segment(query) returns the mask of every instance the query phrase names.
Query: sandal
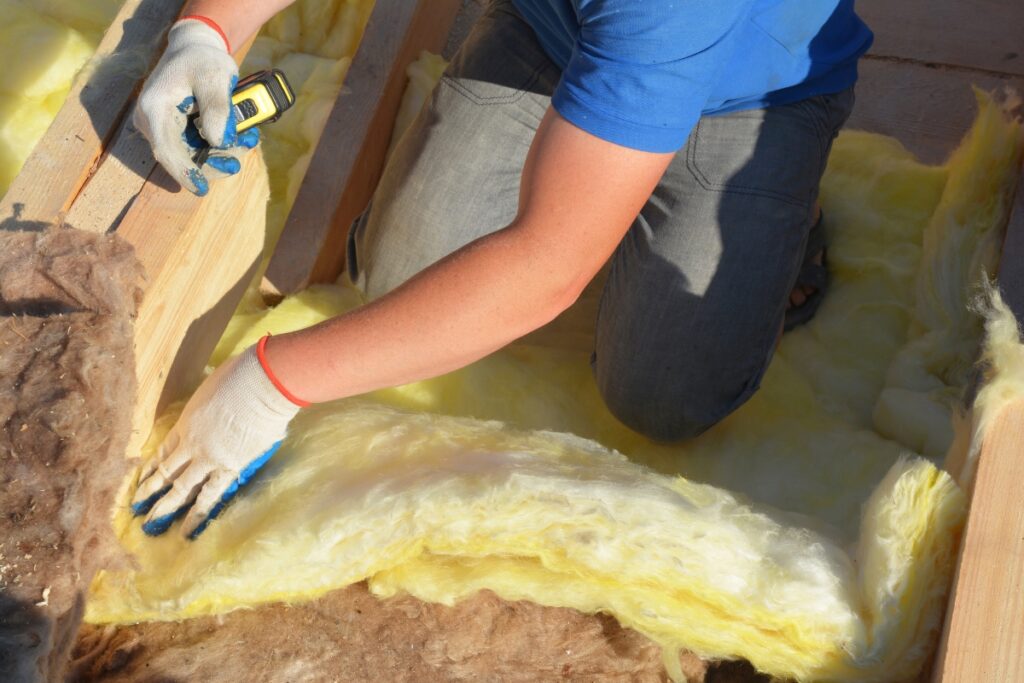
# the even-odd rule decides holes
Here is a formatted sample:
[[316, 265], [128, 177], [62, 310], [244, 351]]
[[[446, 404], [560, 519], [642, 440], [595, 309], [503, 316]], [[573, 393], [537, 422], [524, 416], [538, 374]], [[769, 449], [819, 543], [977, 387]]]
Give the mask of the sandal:
[[[827, 264], [827, 250], [822, 222], [823, 214], [819, 213], [818, 219], [810, 231], [803, 262], [794, 287], [810, 287], [815, 289], [801, 305], [791, 307], [785, 311], [784, 331], [789, 331], [806, 323], [813, 318], [820, 306], [829, 283], [829, 276]], [[815, 263], [814, 259], [820, 253], [821, 263]]]

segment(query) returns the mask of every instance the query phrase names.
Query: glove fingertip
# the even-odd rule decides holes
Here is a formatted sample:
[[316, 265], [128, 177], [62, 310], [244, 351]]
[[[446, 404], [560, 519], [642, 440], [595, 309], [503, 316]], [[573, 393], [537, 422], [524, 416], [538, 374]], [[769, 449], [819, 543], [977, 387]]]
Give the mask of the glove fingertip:
[[186, 513], [189, 505], [183, 505], [176, 510], [168, 514], [147, 521], [142, 524], [142, 529], [144, 533], [150, 536], [159, 536], [166, 532], [174, 522]]
[[218, 155], [211, 155], [206, 162], [207, 165], [216, 170], [227, 175], [233, 175], [238, 173], [241, 168], [240, 162], [234, 157]]
[[260, 132], [258, 128], [252, 127], [238, 134], [237, 145], [247, 149], [253, 149], [259, 144], [260, 138]]
[[209, 189], [208, 182], [202, 172], [197, 168], [191, 168], [187, 170], [187, 177], [194, 187], [190, 188], [193, 193], [201, 197], [206, 195]]
[[177, 106], [178, 112], [185, 114], [191, 113], [194, 108], [196, 102], [195, 97], [190, 95], [183, 99]]
[[171, 485], [169, 484], [142, 500], [132, 503], [130, 507], [135, 517], [148, 513], [160, 498], [166, 494], [171, 489]]
[[227, 504], [227, 500], [223, 499], [217, 503], [195, 528], [187, 534], [186, 538], [190, 541], [196, 540], [206, 529], [212, 521], [218, 517]]

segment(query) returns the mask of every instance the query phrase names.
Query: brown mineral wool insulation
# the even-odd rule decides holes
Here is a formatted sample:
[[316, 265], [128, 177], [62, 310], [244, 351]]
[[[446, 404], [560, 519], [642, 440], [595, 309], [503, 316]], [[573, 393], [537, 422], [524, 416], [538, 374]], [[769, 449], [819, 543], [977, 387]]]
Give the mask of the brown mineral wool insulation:
[[[485, 590], [453, 606], [422, 602], [408, 595], [380, 600], [362, 582], [298, 606], [275, 605], [175, 623], [159, 622], [122, 627], [85, 625], [77, 650], [79, 683], [130, 683], [142, 681], [216, 681], [222, 683], [336, 682], [349, 683], [463, 681], [491, 681], [531, 683], [541, 681], [648, 683], [667, 681], [659, 647], [635, 631], [621, 627], [610, 615], [586, 615], [572, 609], [545, 607], [524, 601], [508, 602]], [[769, 679], [755, 675], [749, 665], [733, 663], [705, 664], [692, 654], [682, 656], [681, 667], [690, 683], [764, 683]]]
[[78, 629], [84, 605], [84, 593], [95, 571], [116, 562], [121, 553], [110, 529], [109, 510], [129, 464], [124, 457], [135, 390], [131, 322], [138, 302], [140, 269], [131, 247], [118, 238], [64, 228], [39, 231], [0, 231], [0, 523], [0, 682], [60, 680]]

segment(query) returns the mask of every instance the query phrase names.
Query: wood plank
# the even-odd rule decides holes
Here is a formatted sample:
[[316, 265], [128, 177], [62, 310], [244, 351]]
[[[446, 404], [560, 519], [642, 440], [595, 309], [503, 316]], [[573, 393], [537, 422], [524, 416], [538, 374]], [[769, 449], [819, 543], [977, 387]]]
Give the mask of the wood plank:
[[163, 44], [162, 37], [179, 12], [182, 4], [179, 0], [126, 0], [97, 47], [93, 60], [102, 60], [88, 78], [77, 79], [53, 122], [36, 146], [0, 203], [0, 221], [56, 223], [61, 213], [67, 210], [92, 171], [103, 148], [119, 125], [142, 78], [149, 70]]
[[424, 48], [437, 52], [444, 46], [450, 25], [461, 4], [460, 0], [378, 0], [350, 68], [342, 91], [333, 108], [263, 280], [261, 290], [268, 301], [277, 301], [284, 295], [299, 291], [311, 283], [336, 279], [344, 261], [345, 242], [350, 224], [366, 207], [382, 171], [392, 126], [406, 81], [405, 70]]
[[1024, 94], [1024, 77], [1004, 77], [975, 72], [930, 67], [918, 64], [879, 59], [865, 58], [860, 63], [860, 79], [856, 87], [856, 106], [846, 127], [872, 131], [895, 137], [924, 162], [941, 164], [956, 147], [972, 124], [976, 115], [976, 104], [971, 85], [990, 91], [1012, 86]]
[[975, 490], [962, 544], [961, 556], [946, 622], [946, 636], [937, 655], [932, 683], [976, 683], [980, 681], [1024, 681], [1024, 570], [1024, 506], [1019, 504], [1020, 484], [1024, 479], [1024, 399], [1019, 399], [1005, 409], [993, 425], [982, 447], [975, 482]]
[[1024, 24], [1024, 3], [1017, 0], [863, 0], [858, 0], [856, 10], [874, 32], [875, 40], [871, 50], [873, 54], [1024, 76], [1024, 42], [1021, 37]]
[[246, 155], [241, 173], [213, 184], [207, 197], [199, 198], [187, 192], [170, 193], [161, 188], [161, 180], [169, 180], [162, 168], [154, 172], [159, 181], [146, 184], [120, 223], [116, 233], [132, 244], [147, 273], [147, 283], [135, 326], [135, 348], [138, 389], [129, 454], [136, 454], [147, 437], [154, 417], [170, 403], [190, 394], [201, 380], [204, 366], [247, 286], [253, 281], [262, 257], [265, 234], [266, 205], [269, 198], [269, 182], [261, 154], [257, 152]]
[[[152, 174], [157, 165], [148, 141], [135, 127], [130, 112], [121, 122], [119, 128], [98, 164], [98, 168], [91, 175], [75, 200], [66, 213], [64, 221], [67, 225], [93, 232], [106, 232], [115, 228], [149, 179], [158, 184], [166, 192], [185, 192], [168, 174]], [[236, 63], [241, 64], [255, 37], [239, 47], [234, 56]]]

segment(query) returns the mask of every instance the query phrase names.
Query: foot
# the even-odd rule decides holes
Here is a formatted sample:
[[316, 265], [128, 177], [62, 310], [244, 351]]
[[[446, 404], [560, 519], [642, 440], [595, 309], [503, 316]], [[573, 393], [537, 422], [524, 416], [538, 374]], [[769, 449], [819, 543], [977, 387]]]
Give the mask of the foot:
[[[820, 293], [827, 281], [827, 271], [824, 270], [825, 248], [822, 234], [813, 232], [808, 242], [815, 251], [806, 255], [801, 267], [796, 286], [791, 291], [787, 304], [784, 328], [791, 329], [808, 321], [813, 315], [820, 303]], [[812, 231], [821, 230], [821, 207], [816, 205]], [[806, 311], [800, 308], [806, 306]]]

